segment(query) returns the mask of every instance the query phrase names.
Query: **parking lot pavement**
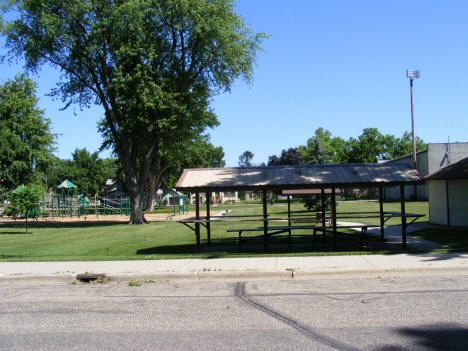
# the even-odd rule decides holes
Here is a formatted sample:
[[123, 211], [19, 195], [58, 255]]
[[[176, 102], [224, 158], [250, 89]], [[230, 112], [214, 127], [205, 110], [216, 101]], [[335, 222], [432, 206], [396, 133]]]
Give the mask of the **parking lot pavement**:
[[0, 350], [129, 350], [321, 350], [468, 350], [468, 308], [465, 302], [468, 297], [468, 274], [452, 272], [447, 274], [388, 274], [370, 277], [348, 275], [321, 277], [305, 280], [199, 281], [140, 281], [139, 283], [73, 284], [55, 281], [11, 280], [0, 280]]

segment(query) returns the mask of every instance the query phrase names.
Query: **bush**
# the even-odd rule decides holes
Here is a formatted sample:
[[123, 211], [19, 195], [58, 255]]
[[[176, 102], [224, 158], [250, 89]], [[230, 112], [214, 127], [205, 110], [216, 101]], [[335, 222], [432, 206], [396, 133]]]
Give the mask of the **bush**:
[[[309, 210], [321, 210], [322, 206], [321, 197], [321, 195], [311, 195], [309, 196], [305, 196], [300, 199], [301, 203], [303, 203], [305, 208]], [[325, 209], [330, 211], [331, 207], [331, 200], [329, 196], [328, 195], [325, 199]]]

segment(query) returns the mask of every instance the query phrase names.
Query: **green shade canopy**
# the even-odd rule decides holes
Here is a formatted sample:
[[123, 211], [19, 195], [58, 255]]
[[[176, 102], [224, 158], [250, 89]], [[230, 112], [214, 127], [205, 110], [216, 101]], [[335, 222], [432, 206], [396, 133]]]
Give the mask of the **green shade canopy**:
[[66, 189], [76, 188], [76, 186], [67, 179], [64, 180], [64, 181], [57, 186], [57, 188], [61, 188]]
[[11, 192], [14, 194], [15, 194], [23, 190], [24, 188], [24, 184], [19, 185], [14, 191]]

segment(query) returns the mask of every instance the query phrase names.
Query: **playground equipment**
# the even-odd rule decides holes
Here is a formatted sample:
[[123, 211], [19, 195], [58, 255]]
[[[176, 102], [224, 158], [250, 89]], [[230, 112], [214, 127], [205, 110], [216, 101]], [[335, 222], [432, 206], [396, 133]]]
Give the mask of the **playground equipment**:
[[[97, 217], [111, 215], [116, 215], [129, 216], [131, 211], [130, 201], [130, 197], [113, 197], [101, 196], [97, 194], [93, 197], [88, 198], [82, 194], [77, 194], [77, 188], [70, 180], [66, 179], [55, 188], [55, 189], [43, 194], [41, 199], [38, 204], [37, 208], [27, 215], [31, 218], [69, 218], [95, 215]], [[189, 198], [185, 195], [176, 195], [168, 201], [157, 200], [156, 207], [160, 209], [164, 209], [170, 208], [173, 215], [189, 213]], [[2, 216], [7, 204], [3, 203], [1, 207]], [[20, 185], [13, 192], [20, 191], [25, 185]], [[166, 209], [164, 213], [168, 213]]]

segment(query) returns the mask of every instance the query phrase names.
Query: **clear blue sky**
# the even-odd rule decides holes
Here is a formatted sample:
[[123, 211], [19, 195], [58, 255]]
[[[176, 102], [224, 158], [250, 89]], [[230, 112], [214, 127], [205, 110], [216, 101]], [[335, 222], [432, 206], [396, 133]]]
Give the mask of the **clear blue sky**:
[[[422, 77], [415, 81], [415, 106], [416, 134], [428, 142], [468, 141], [468, 1], [409, 1], [259, 0], [237, 0], [237, 11], [255, 32], [266, 32], [271, 37], [263, 43], [264, 51], [259, 54], [252, 84], [237, 82], [231, 93], [215, 96], [212, 105], [222, 125], [210, 131], [212, 144], [224, 147], [227, 166], [237, 166], [238, 157], [245, 149], [254, 152], [254, 163], [266, 162], [269, 155], [278, 154], [284, 149], [304, 144], [320, 126], [343, 138], [356, 137], [367, 127], [376, 127], [383, 133], [399, 136], [411, 128], [410, 117], [409, 82], [406, 76], [406, 69], [419, 69]], [[30, 76], [37, 81], [41, 108], [46, 110], [45, 115], [51, 119], [53, 131], [59, 134], [57, 156], [67, 159], [76, 147], [85, 147], [92, 151], [96, 151], [102, 141], [95, 126], [103, 111], [98, 107], [82, 111], [76, 106], [60, 112], [61, 102], [52, 100], [44, 95], [56, 84], [59, 74], [47, 66], [38, 77]], [[1, 81], [12, 77], [21, 70], [21, 65], [1, 63]]]

